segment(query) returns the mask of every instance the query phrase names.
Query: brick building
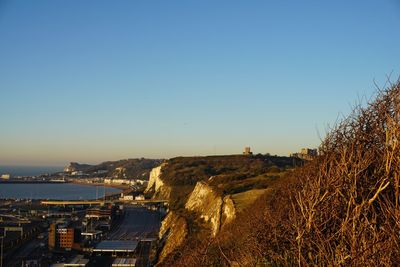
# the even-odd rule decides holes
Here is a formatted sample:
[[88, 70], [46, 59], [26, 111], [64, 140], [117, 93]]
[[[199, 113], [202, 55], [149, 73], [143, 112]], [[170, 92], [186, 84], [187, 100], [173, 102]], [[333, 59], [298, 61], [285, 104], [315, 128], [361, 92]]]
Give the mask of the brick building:
[[66, 224], [58, 224], [54, 223], [50, 225], [49, 232], [49, 239], [48, 243], [50, 249], [56, 249], [65, 250], [80, 249], [81, 233], [80, 229], [70, 226]]

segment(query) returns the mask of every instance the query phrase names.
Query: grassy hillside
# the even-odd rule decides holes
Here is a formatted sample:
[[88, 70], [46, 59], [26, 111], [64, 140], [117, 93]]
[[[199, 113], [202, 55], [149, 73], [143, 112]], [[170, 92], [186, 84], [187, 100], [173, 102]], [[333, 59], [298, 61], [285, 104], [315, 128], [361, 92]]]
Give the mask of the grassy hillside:
[[272, 190], [270, 189], [253, 189], [251, 190], [250, 190], [232, 195], [232, 199], [238, 212], [242, 212], [243, 210], [253, 204], [257, 199], [263, 195], [269, 190]]
[[297, 158], [259, 155], [251, 156], [233, 155], [227, 156], [189, 157], [181, 157], [170, 159], [167, 164], [163, 169], [161, 176], [162, 180], [172, 188], [170, 207], [174, 209], [181, 209], [186, 201], [188, 196], [198, 181], [204, 181], [214, 188], [220, 195], [233, 194], [243, 192], [252, 189], [262, 189], [267, 188], [272, 181], [294, 167], [303, 164], [302, 160]]

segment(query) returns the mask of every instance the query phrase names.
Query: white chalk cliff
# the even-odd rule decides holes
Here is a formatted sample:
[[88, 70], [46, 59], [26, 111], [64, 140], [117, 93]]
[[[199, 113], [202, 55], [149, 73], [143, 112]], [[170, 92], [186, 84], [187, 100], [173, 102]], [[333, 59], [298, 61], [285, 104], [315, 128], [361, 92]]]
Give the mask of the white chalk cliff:
[[232, 221], [235, 217], [235, 208], [232, 200], [227, 196], [223, 198], [213, 190], [210, 186], [203, 182], [198, 182], [190, 195], [188, 200], [185, 206], [185, 208], [189, 210], [194, 211], [199, 214], [202, 219], [210, 225], [213, 237], [217, 234], [223, 225]]
[[149, 182], [147, 187], [145, 191], [145, 193], [153, 193], [153, 198], [162, 199], [168, 199], [170, 195], [171, 189], [169, 186], [165, 185], [161, 178], [162, 171], [163, 165], [164, 167], [166, 163], [164, 163], [159, 166], [152, 169], [150, 173]]

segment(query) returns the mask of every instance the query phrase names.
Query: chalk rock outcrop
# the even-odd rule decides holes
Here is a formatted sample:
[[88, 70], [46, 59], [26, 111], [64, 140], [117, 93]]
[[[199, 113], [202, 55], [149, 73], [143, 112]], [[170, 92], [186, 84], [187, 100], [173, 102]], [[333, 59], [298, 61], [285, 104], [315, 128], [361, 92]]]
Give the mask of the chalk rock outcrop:
[[188, 200], [185, 206], [186, 209], [198, 213], [205, 222], [210, 224], [211, 229], [213, 237], [218, 233], [223, 224], [231, 222], [235, 217], [235, 208], [233, 202], [229, 196], [223, 198], [212, 189], [209, 185], [204, 182], [198, 182], [190, 195]]
[[171, 210], [162, 222], [159, 234], [159, 238], [163, 244], [163, 247], [159, 256], [159, 263], [161, 263], [167, 255], [177, 248], [183, 243], [187, 236], [188, 232], [188, 228], [186, 220], [182, 217], [176, 214]]

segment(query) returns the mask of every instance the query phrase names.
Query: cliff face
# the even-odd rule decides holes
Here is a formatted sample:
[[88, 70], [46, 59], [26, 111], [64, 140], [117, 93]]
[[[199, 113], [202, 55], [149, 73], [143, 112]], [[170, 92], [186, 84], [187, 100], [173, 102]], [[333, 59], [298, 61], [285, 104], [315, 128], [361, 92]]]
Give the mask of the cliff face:
[[198, 182], [195, 187], [188, 200], [185, 206], [186, 209], [192, 211], [196, 212], [205, 222], [209, 224], [211, 228], [212, 234], [214, 236], [218, 233], [223, 224], [231, 222], [235, 217], [235, 208], [232, 200], [227, 196], [223, 198], [216, 193], [210, 186], [203, 182]]
[[175, 248], [179, 247], [186, 239], [188, 233], [188, 229], [186, 220], [182, 217], [178, 215], [172, 211], [163, 219], [159, 234], [159, 238], [163, 246], [162, 250], [159, 256], [159, 262], [161, 263], [168, 254], [172, 252]]
[[233, 221], [236, 217], [236, 208], [232, 199], [230, 195], [226, 196], [225, 196], [223, 200], [222, 213], [221, 220], [222, 226]]
[[151, 198], [158, 199], [169, 199], [171, 191], [171, 188], [164, 183], [161, 179], [162, 169], [165, 164], [161, 164], [160, 166], [153, 168], [151, 172], [150, 171], [149, 181], [148, 185], [145, 191], [145, 193], [153, 193], [153, 197]]
[[160, 186], [164, 185], [163, 181], [160, 178], [162, 165], [159, 166], [154, 168], [153, 168], [150, 173], [149, 178], [149, 182], [145, 192], [148, 192], [154, 189], [156, 192]]
[[[236, 215], [236, 211], [232, 199], [228, 196], [222, 197], [217, 194], [210, 186], [203, 182], [198, 182], [189, 197], [185, 205], [185, 209], [189, 211], [193, 211], [210, 226], [212, 236], [215, 236], [220, 230], [223, 225], [232, 221]], [[184, 243], [188, 235], [188, 225], [187, 221], [183, 216], [179, 215], [174, 211], [170, 211], [162, 222], [159, 234], [159, 238], [161, 242], [162, 249], [159, 255], [159, 263], [162, 263], [165, 257]], [[145, 191], [154, 192], [155, 197], [165, 194], [166, 191], [171, 192], [171, 188], [166, 185], [163, 182], [160, 177], [162, 170], [162, 166], [154, 168], [150, 176], [149, 186]]]
[[[184, 242], [186, 238], [188, 233], [186, 220], [181, 216], [177, 215], [174, 211], [170, 211], [164, 219], [163, 219], [159, 233], [159, 237], [162, 248], [159, 257], [158, 262], [161, 264], [165, 257]], [[161, 178], [162, 170], [166, 163], [164, 163], [157, 167], [153, 168], [150, 173], [148, 185], [144, 193], [151, 193], [153, 199], [169, 199], [171, 194], [172, 188], [165, 184]]]

